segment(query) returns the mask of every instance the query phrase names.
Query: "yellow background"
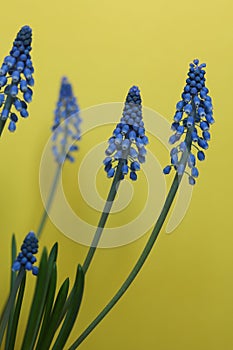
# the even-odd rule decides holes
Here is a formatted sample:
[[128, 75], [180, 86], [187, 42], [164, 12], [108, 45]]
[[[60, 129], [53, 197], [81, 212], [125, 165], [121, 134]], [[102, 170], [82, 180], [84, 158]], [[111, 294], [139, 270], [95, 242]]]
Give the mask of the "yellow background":
[[[214, 101], [216, 123], [212, 129], [212, 139], [206, 162], [200, 165], [201, 172], [188, 213], [175, 233], [168, 235], [163, 231], [151, 255], [135, 283], [116, 307], [80, 347], [84, 350], [97, 349], [118, 349], [131, 350], [146, 349], [169, 350], [233, 350], [233, 278], [232, 193], [232, 129], [233, 125], [232, 102], [233, 59], [232, 38], [232, 0], [214, 1], [173, 1], [151, 0], [137, 1], [77, 0], [55, 1], [19, 1], [1, 2], [0, 52], [1, 60], [8, 54], [15, 35], [22, 25], [27, 24], [33, 28], [33, 55], [36, 82], [34, 100], [30, 107], [30, 118], [19, 122], [17, 133], [11, 135], [6, 129], [0, 142], [1, 229], [0, 261], [1, 265], [0, 307], [7, 294], [9, 277], [11, 233], [15, 232], [19, 243], [28, 231], [36, 228], [43, 209], [39, 192], [38, 176], [41, 153], [49, 136], [61, 76], [65, 74], [70, 78], [82, 109], [102, 102], [123, 101], [129, 86], [137, 83], [141, 88], [144, 105], [154, 109], [171, 120], [185, 80], [189, 62], [196, 57], [207, 63], [207, 83]], [[133, 243], [123, 247], [106, 250], [99, 250], [87, 277], [85, 295], [79, 319], [69, 343], [83, 330], [119, 287], [137, 258], [148, 235]], [[54, 228], [52, 223], [48, 222], [40, 244], [50, 247], [55, 241], [59, 241], [59, 280], [61, 281], [68, 275], [73, 278], [76, 264], [83, 261], [87, 248], [71, 241]], [[84, 138], [80, 152], [81, 159], [88, 150], [89, 144]], [[102, 173], [102, 180], [105, 188], [111, 184]], [[168, 156], [164, 154], [160, 159], [162, 164], [168, 163]], [[150, 149], [157, 153], [157, 148], [151, 143]], [[33, 277], [29, 277], [28, 284], [33, 284]], [[66, 168], [72, 174], [72, 165]], [[137, 185], [143, 194], [143, 186]]]

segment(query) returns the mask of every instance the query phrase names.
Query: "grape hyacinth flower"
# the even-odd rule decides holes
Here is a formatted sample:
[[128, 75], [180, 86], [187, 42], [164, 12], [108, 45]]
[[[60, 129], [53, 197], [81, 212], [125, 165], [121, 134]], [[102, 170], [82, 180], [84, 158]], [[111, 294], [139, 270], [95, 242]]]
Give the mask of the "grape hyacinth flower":
[[116, 168], [112, 165], [116, 162], [117, 163], [121, 160], [123, 160], [122, 165], [122, 174], [121, 179], [130, 172], [130, 179], [134, 181], [137, 179], [137, 171], [140, 170], [140, 164], [145, 162], [146, 149], [145, 147], [148, 143], [148, 138], [145, 133], [144, 123], [142, 119], [142, 109], [140, 91], [135, 85], [129, 91], [126, 99], [122, 117], [119, 124], [118, 124], [113, 132], [113, 136], [109, 139], [109, 145], [105, 152], [107, 156], [104, 160], [105, 170], [109, 178], [114, 177]]
[[73, 94], [72, 87], [67, 78], [63, 77], [61, 81], [60, 93], [59, 94], [59, 99], [56, 106], [54, 121], [52, 128], [52, 150], [57, 166], [56, 172], [54, 176], [49, 194], [46, 202], [45, 209], [40, 221], [37, 232], [37, 237], [40, 237], [48, 217], [48, 213], [52, 205], [61, 174], [63, 163], [67, 158], [70, 162], [74, 162], [73, 152], [78, 150], [78, 146], [73, 143], [81, 139], [80, 128], [81, 119], [80, 116], [80, 111], [75, 97]]
[[21, 250], [13, 264], [12, 269], [14, 271], [19, 271], [20, 269], [24, 269], [30, 271], [32, 271], [33, 275], [37, 275], [38, 273], [38, 267], [32, 265], [37, 261], [37, 260], [35, 256], [34, 256], [38, 251], [38, 240], [34, 232], [30, 231], [27, 235], [24, 240], [22, 245], [21, 246]]
[[54, 123], [52, 127], [53, 135], [53, 144], [52, 149], [55, 159], [58, 164], [61, 164], [67, 159], [74, 163], [73, 152], [78, 150], [78, 146], [72, 144], [76, 140], [80, 140], [80, 122], [81, 124], [80, 111], [75, 97], [73, 94], [72, 87], [67, 78], [63, 76], [61, 83], [60, 94], [55, 113]]
[[[8, 127], [9, 131], [14, 132], [17, 124], [19, 115], [24, 118], [28, 117], [27, 105], [32, 101], [33, 92], [31, 88], [34, 84], [33, 74], [34, 70], [30, 54], [32, 47], [31, 48], [32, 36], [32, 29], [28, 26], [23, 26], [17, 35], [12, 48], [8, 56], [6, 56], [0, 70], [0, 133], [1, 133], [8, 117], [10, 121]], [[11, 106], [14, 106], [15, 112], [11, 111]]]
[[137, 86], [132, 86], [129, 91], [125, 101], [122, 118], [114, 130], [112, 137], [108, 140], [109, 144], [105, 152], [107, 156], [103, 161], [108, 178], [113, 178], [112, 184], [100, 218], [98, 224], [95, 234], [82, 267], [85, 275], [89, 268], [102, 234], [116, 196], [120, 183], [129, 171], [131, 180], [135, 181], [137, 177], [136, 171], [140, 170], [140, 163], [144, 163], [146, 152], [145, 145], [148, 144], [148, 139], [145, 134], [144, 124], [142, 118], [142, 108], [140, 92]]
[[179, 141], [183, 135], [186, 135], [184, 140], [171, 150], [170, 154], [171, 158], [171, 165], [166, 166], [163, 170], [164, 174], [169, 174], [173, 166], [178, 175], [182, 176], [185, 172], [186, 164], [190, 168], [188, 175], [190, 184], [194, 185], [199, 174], [196, 164], [196, 160], [202, 161], [205, 159], [205, 155], [204, 151], [208, 149], [208, 143], [211, 137], [210, 132], [210, 126], [214, 123], [212, 99], [208, 94], [209, 92], [205, 85], [205, 64], [199, 64], [199, 60], [195, 59], [190, 65], [188, 76], [184, 90], [181, 96], [182, 100], [177, 103], [172, 129], [175, 133], [170, 137], [169, 142], [170, 144], [174, 144]]
[[[189, 182], [194, 185], [195, 179], [198, 175], [198, 171], [196, 167], [196, 156], [193, 152], [192, 147], [197, 149], [197, 158], [203, 161], [205, 156], [204, 152], [208, 147], [208, 142], [210, 138], [209, 129], [210, 125], [214, 122], [212, 110], [212, 104], [211, 99], [208, 95], [208, 90], [205, 86], [204, 69], [205, 65], [199, 65], [199, 60], [194, 60], [190, 67], [188, 75], [187, 84], [182, 95], [182, 101], [178, 102], [177, 109], [172, 127], [175, 132], [170, 138], [170, 143], [173, 144], [179, 140], [179, 145], [171, 150], [171, 164], [164, 168], [164, 174], [169, 174], [173, 166], [176, 171], [175, 175], [162, 207], [152, 231], [144, 247], [132, 269], [116, 292], [110, 300], [78, 337], [71, 346], [69, 350], [74, 350], [79, 347], [82, 343], [116, 305], [125, 294], [141, 270], [144, 264], [152, 251], [174, 202], [178, 190], [181, 184], [181, 180], [187, 164], [190, 168]], [[86, 273], [94, 254], [94, 249], [92, 246], [83, 265], [84, 272]], [[120, 170], [118, 165], [114, 178], [113, 183], [116, 178]], [[183, 133], [185, 136], [184, 140], [180, 140]], [[112, 147], [111, 152], [118, 152]], [[116, 140], [117, 135], [114, 134]]]

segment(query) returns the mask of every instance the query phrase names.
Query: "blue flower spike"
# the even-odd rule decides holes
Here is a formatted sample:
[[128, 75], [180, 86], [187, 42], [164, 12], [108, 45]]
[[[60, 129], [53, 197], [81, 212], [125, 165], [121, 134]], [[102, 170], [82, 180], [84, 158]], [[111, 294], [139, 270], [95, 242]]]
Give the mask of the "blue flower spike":
[[[167, 166], [163, 169], [164, 174], [169, 174], [172, 167], [177, 171], [178, 175], [182, 176], [185, 172], [186, 164], [189, 168], [188, 176], [190, 185], [194, 185], [199, 174], [196, 164], [196, 159], [200, 161], [206, 160], [204, 151], [208, 149], [211, 136], [210, 133], [210, 126], [214, 123], [212, 99], [208, 94], [209, 92], [205, 85], [205, 69], [206, 64], [199, 64], [199, 60], [195, 59], [190, 65], [188, 76], [184, 90], [181, 96], [182, 100], [177, 103], [172, 129], [175, 133], [169, 138], [169, 143], [172, 144], [179, 142], [179, 144], [171, 150], [171, 165]], [[182, 135], [186, 135], [184, 141], [181, 141]]]
[[[32, 29], [28, 26], [23, 26], [17, 35], [13, 43], [13, 47], [8, 56], [6, 56], [0, 70], [0, 112], [1, 132], [7, 119], [9, 118], [8, 130], [11, 132], [15, 132], [18, 119], [18, 115], [25, 119], [28, 115], [27, 106], [32, 100], [33, 91], [31, 89], [34, 85], [33, 75], [34, 71], [30, 53], [32, 49], [31, 45], [32, 39]], [[12, 106], [14, 106], [15, 112], [11, 111]]]
[[58, 164], [62, 164], [67, 158], [70, 162], [74, 162], [73, 152], [78, 150], [78, 146], [73, 143], [81, 139], [80, 125], [81, 121], [80, 114], [80, 110], [75, 97], [73, 94], [72, 87], [67, 78], [63, 76], [61, 83], [60, 93], [55, 112], [54, 123], [52, 127], [53, 134], [52, 138], [53, 144], [52, 149], [55, 159]]
[[21, 269], [27, 270], [32, 272], [33, 275], [37, 275], [39, 271], [37, 266], [33, 266], [34, 264], [37, 260], [35, 256], [35, 255], [38, 251], [38, 240], [34, 232], [30, 231], [27, 235], [24, 240], [22, 245], [21, 246], [21, 251], [18, 255], [12, 266], [12, 270], [14, 271], [18, 271]]
[[130, 179], [133, 181], [137, 180], [137, 173], [140, 169], [140, 164], [145, 162], [145, 157], [147, 152], [145, 146], [149, 143], [148, 138], [145, 133], [144, 123], [142, 119], [142, 103], [140, 93], [140, 91], [137, 86], [132, 86], [129, 91], [125, 102], [122, 117], [119, 123], [114, 130], [112, 136], [108, 141], [109, 145], [105, 152], [107, 157], [103, 161], [107, 175], [110, 178], [115, 175], [116, 168], [120, 160], [122, 160], [121, 179], [123, 180], [125, 176], [129, 174]]

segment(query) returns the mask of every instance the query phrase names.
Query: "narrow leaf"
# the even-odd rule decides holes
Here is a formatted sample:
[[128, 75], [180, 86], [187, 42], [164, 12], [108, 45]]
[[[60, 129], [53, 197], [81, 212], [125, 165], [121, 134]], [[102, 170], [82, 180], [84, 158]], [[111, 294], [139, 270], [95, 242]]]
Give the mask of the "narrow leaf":
[[39, 270], [39, 273], [33, 299], [29, 316], [26, 330], [24, 336], [22, 347], [25, 350], [32, 350], [36, 341], [41, 323], [46, 304], [48, 300], [46, 299], [48, 288], [50, 281], [52, 273], [57, 256], [58, 244], [56, 243], [51, 250], [48, 260], [47, 257], [47, 251], [45, 247], [42, 254]]
[[41, 315], [43, 311], [44, 303], [45, 280], [47, 279], [48, 271], [47, 250], [44, 248], [41, 259], [39, 267], [39, 272], [32, 302], [28, 319], [26, 330], [24, 336], [22, 347], [25, 350], [32, 349], [35, 341], [35, 332], [39, 327], [40, 323]]
[[58, 250], [58, 243], [56, 242], [53, 246], [50, 252], [48, 260], [52, 262], [56, 262], [57, 258]]
[[55, 343], [52, 349], [55, 350], [60, 350], [64, 349], [64, 346], [70, 334], [76, 320], [81, 303], [83, 294], [84, 286], [84, 275], [82, 267], [78, 265], [76, 276], [76, 277], [73, 288], [70, 294], [71, 298], [70, 299], [70, 304], [64, 321]]
[[[5, 346], [5, 348], [6, 350], [9, 344], [11, 331], [12, 326], [14, 310], [12, 309], [11, 313], [10, 314], [8, 323], [7, 328], [7, 332]], [[12, 237], [11, 252], [11, 266], [12, 266], [16, 258], [17, 250], [15, 235], [13, 233]], [[10, 290], [12, 291], [16, 276], [16, 272], [11, 269], [11, 285]]]
[[25, 274], [25, 270], [20, 270], [15, 280], [15, 282], [8, 298], [2, 313], [0, 321], [0, 345], [1, 345], [5, 331], [7, 325], [10, 317], [11, 311], [14, 306], [17, 293], [23, 278]]
[[62, 285], [58, 293], [50, 319], [48, 328], [44, 338], [42, 340], [39, 348], [37, 349], [44, 350], [48, 350], [53, 339], [54, 335], [56, 331], [59, 326], [59, 320], [61, 311], [64, 306], [68, 292], [69, 286], [69, 279], [67, 278]]
[[55, 294], [56, 290], [57, 276], [57, 268], [55, 262], [54, 265], [48, 290], [46, 298], [47, 300], [45, 311], [39, 337], [36, 349], [39, 349], [41, 345], [41, 343], [45, 337], [49, 326], [50, 324], [50, 316], [52, 308], [54, 301]]
[[[16, 239], [14, 233], [12, 236], [11, 254], [11, 266], [12, 266], [16, 258], [17, 250]], [[13, 287], [13, 286], [16, 276], [16, 272], [12, 270], [11, 271], [11, 291]]]
[[20, 287], [13, 316], [13, 320], [12, 324], [11, 331], [9, 334], [9, 342], [6, 347], [5, 349], [8, 350], [14, 350], [15, 343], [18, 325], [19, 318], [21, 310], [22, 303], [24, 295], [26, 280], [26, 274], [25, 274], [21, 284]]

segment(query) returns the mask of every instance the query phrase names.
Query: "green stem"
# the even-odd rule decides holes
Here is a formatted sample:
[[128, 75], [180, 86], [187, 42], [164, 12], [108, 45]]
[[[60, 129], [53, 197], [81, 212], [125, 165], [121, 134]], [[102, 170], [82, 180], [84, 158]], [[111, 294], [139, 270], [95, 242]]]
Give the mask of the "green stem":
[[[48, 214], [52, 204], [56, 191], [60, 176], [63, 164], [58, 163], [56, 172], [54, 178], [49, 195], [41, 220], [37, 230], [37, 235], [39, 239], [48, 218]], [[68, 127], [69, 126], [65, 125], [65, 133], [64, 137], [65, 141], [62, 148], [62, 154], [65, 158], [66, 154], [66, 148], [68, 133]]]
[[3, 121], [0, 117], [0, 137], [1, 137], [4, 127], [10, 111], [12, 105], [14, 100], [12, 97], [13, 96], [8, 95], [4, 106], [4, 109], [7, 109], [9, 111], [7, 116]]
[[13, 288], [12, 289], [8, 298], [1, 317], [0, 322], [0, 345], [1, 345], [4, 334], [9, 318], [13, 306], [14, 306], [16, 294], [25, 274], [25, 270], [23, 269], [21, 270], [20, 270], [14, 282]]
[[110, 189], [103, 211], [101, 216], [92, 242], [85, 260], [82, 267], [85, 275], [90, 265], [96, 250], [98, 244], [100, 239], [107, 220], [113, 204], [119, 185], [121, 176], [122, 174], [122, 165], [124, 164], [124, 160], [122, 158], [118, 163], [117, 169]]
[[121, 287], [115, 295], [111, 300], [105, 307], [101, 312], [72, 345], [68, 350], [73, 350], [77, 348], [84, 340], [109, 312], [119, 300], [123, 295], [129, 287], [135, 278], [142, 267], [152, 248], [157, 238], [163, 224], [167, 215], [176, 193], [179, 186], [179, 180], [177, 174], [174, 179], [173, 183], [166, 199], [164, 206], [160, 215], [153, 231], [143, 251], [136, 264], [127, 278]]
[[[92, 331], [103, 319], [110, 311], [116, 304], [124, 294], [130, 286], [143, 266], [148, 256], [154, 245], [173, 202], [183, 176], [176, 173], [172, 184], [159, 217], [151, 234], [147, 242], [145, 247], [138, 260], [125, 281], [115, 295], [99, 314], [77, 339], [68, 350], [75, 350], [85, 339]], [[194, 128], [190, 128], [187, 133], [185, 140], [187, 147], [186, 151], [183, 152], [180, 162], [186, 166], [191, 147], [192, 141], [191, 134]]]
[[48, 218], [48, 213], [51, 207], [53, 200], [54, 196], [56, 192], [57, 187], [61, 172], [62, 166], [62, 164], [58, 164], [54, 179], [52, 184], [48, 199], [46, 205], [44, 209], [43, 215], [42, 215], [40, 223], [37, 230], [37, 234], [38, 238], [40, 237], [44, 227]]

